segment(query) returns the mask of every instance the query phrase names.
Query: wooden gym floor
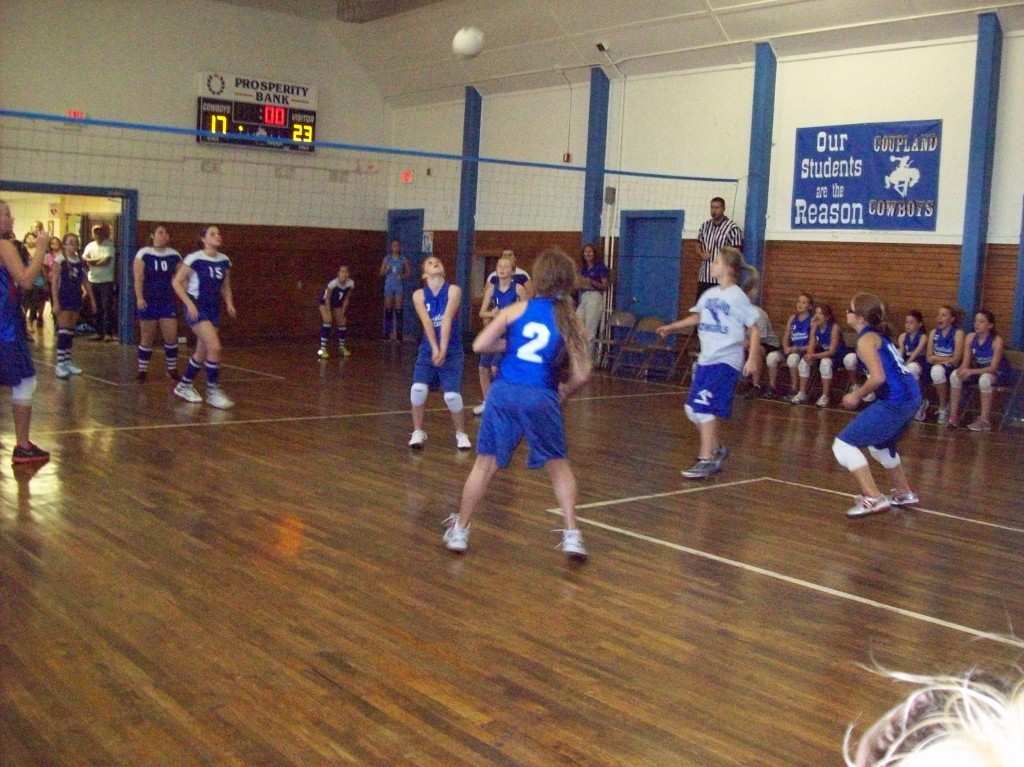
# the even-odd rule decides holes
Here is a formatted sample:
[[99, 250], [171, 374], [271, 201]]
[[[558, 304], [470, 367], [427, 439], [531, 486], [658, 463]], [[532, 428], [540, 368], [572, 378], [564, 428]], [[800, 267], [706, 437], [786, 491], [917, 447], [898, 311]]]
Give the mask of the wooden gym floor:
[[[914, 423], [901, 450], [922, 505], [876, 518], [847, 521], [855, 482], [834, 461], [829, 445], [850, 414], [764, 401], [738, 401], [724, 432], [732, 452], [722, 473], [702, 483], [683, 480], [678, 472], [695, 458], [697, 441], [678, 387], [600, 376], [564, 408], [589, 562], [572, 564], [555, 548], [560, 521], [545, 473], [525, 470], [523, 452], [494, 480], [463, 557], [442, 549], [440, 523], [456, 506], [474, 455], [455, 450], [450, 419], [438, 394], [428, 401], [426, 449], [409, 451], [408, 394], [415, 347], [354, 341], [352, 358], [317, 363], [314, 344], [227, 349], [222, 384], [238, 405], [225, 413], [172, 397], [158, 348], [147, 384], [134, 384], [134, 348], [76, 340], [75, 359], [86, 373], [65, 383], [54, 379], [49, 338], [34, 350], [39, 370], [32, 437], [54, 457], [37, 471], [8, 464], [13, 438], [5, 400], [0, 431], [0, 765], [217, 765], [614, 766], [838, 765], [846, 725], [872, 721], [907, 691], [868, 666], [915, 672], [1004, 671], [1021, 658], [1024, 617], [1024, 429], [978, 434]], [[468, 354], [463, 392], [469, 407], [479, 402], [474, 358]]]

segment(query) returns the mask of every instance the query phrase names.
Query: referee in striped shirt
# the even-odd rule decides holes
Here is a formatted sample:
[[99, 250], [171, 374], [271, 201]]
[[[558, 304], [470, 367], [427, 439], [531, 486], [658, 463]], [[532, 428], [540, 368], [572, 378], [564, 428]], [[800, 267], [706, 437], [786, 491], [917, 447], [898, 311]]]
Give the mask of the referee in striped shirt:
[[716, 285], [717, 281], [710, 273], [711, 262], [722, 248], [729, 246], [742, 250], [742, 232], [739, 226], [725, 215], [725, 200], [720, 197], [714, 197], [710, 203], [711, 218], [704, 222], [698, 231], [696, 248], [701, 261], [698, 277], [697, 299], [706, 290]]

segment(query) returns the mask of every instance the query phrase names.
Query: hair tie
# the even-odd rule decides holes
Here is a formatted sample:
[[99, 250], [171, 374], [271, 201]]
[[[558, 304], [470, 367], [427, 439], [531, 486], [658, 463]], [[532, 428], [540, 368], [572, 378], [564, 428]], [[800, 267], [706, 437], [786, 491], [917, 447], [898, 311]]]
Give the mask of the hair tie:
[[560, 301], [565, 299], [565, 294], [562, 292], [560, 292], [555, 295], [555, 299]]

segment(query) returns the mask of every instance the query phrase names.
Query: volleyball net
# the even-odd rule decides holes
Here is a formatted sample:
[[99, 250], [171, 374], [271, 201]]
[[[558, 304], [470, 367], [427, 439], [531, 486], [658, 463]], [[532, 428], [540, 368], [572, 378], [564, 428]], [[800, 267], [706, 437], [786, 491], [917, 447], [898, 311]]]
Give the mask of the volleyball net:
[[[585, 169], [579, 166], [536, 163], [317, 141], [312, 152], [228, 144], [197, 143], [197, 137], [216, 135], [196, 129], [87, 119], [0, 110], [0, 180], [52, 187], [130, 189], [138, 191], [140, 219], [152, 221], [215, 221], [222, 223], [386, 231], [388, 209], [423, 209], [425, 230], [458, 230], [461, 171], [465, 161], [479, 163], [476, 231], [580, 231], [582, 227]], [[604, 185], [615, 190], [604, 199], [602, 238], [616, 237], [620, 210], [686, 210], [686, 232], [691, 235], [705, 218], [710, 198], [720, 195], [734, 209], [738, 193], [738, 180], [605, 169]]]

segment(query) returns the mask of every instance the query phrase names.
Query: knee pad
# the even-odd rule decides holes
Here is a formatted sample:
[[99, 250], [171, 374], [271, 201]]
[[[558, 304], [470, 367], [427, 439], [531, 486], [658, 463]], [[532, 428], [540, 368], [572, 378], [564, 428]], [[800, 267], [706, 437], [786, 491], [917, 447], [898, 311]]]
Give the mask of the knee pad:
[[451, 413], [455, 414], [460, 413], [463, 409], [463, 400], [459, 392], [446, 392], [444, 395], [444, 400]]
[[685, 405], [684, 410], [689, 420], [696, 425], [709, 422], [715, 418], [714, 414], [704, 413], [696, 413], [690, 405]]
[[959, 376], [955, 370], [949, 375], [949, 382], [952, 388], [957, 389], [962, 388], [962, 382]]
[[855, 372], [857, 367], [857, 356], [853, 351], [844, 356], [843, 360], [844, 368], [850, 372]]
[[874, 447], [869, 447], [869, 452], [873, 458], [885, 468], [890, 470], [895, 468], [900, 465], [901, 461], [899, 456], [894, 449], [878, 449]]
[[867, 466], [867, 460], [859, 449], [837, 438], [833, 442], [832, 448], [833, 453], [838, 463], [851, 472], [861, 468]]
[[769, 353], [766, 358], [766, 363], [767, 367], [772, 368], [777, 368], [782, 359], [782, 353], [776, 350]]
[[797, 365], [799, 376], [802, 378], [806, 378], [810, 376], [810, 363], [801, 357]]
[[820, 361], [819, 367], [822, 380], [830, 380], [833, 376], [833, 361], [829, 358], [825, 358]]
[[11, 399], [13, 404], [22, 405], [26, 405], [31, 404], [33, 396], [37, 386], [37, 378], [34, 376], [21, 380], [16, 386], [12, 387]]
[[907, 364], [907, 367], [917, 381], [920, 379], [922, 370], [920, 364], [915, 361]]
[[993, 375], [989, 373], [980, 375], [978, 384], [980, 392], [984, 394], [990, 394], [993, 389], [994, 379]]
[[947, 380], [947, 376], [946, 369], [941, 365], [932, 365], [930, 372], [932, 382], [935, 384], [944, 384]]
[[429, 389], [427, 385], [422, 383], [414, 383], [411, 388], [410, 395], [411, 404], [415, 407], [424, 405], [428, 397]]
[[801, 356], [796, 353], [790, 353], [787, 358], [787, 366], [790, 368], [797, 368], [801, 360]]

